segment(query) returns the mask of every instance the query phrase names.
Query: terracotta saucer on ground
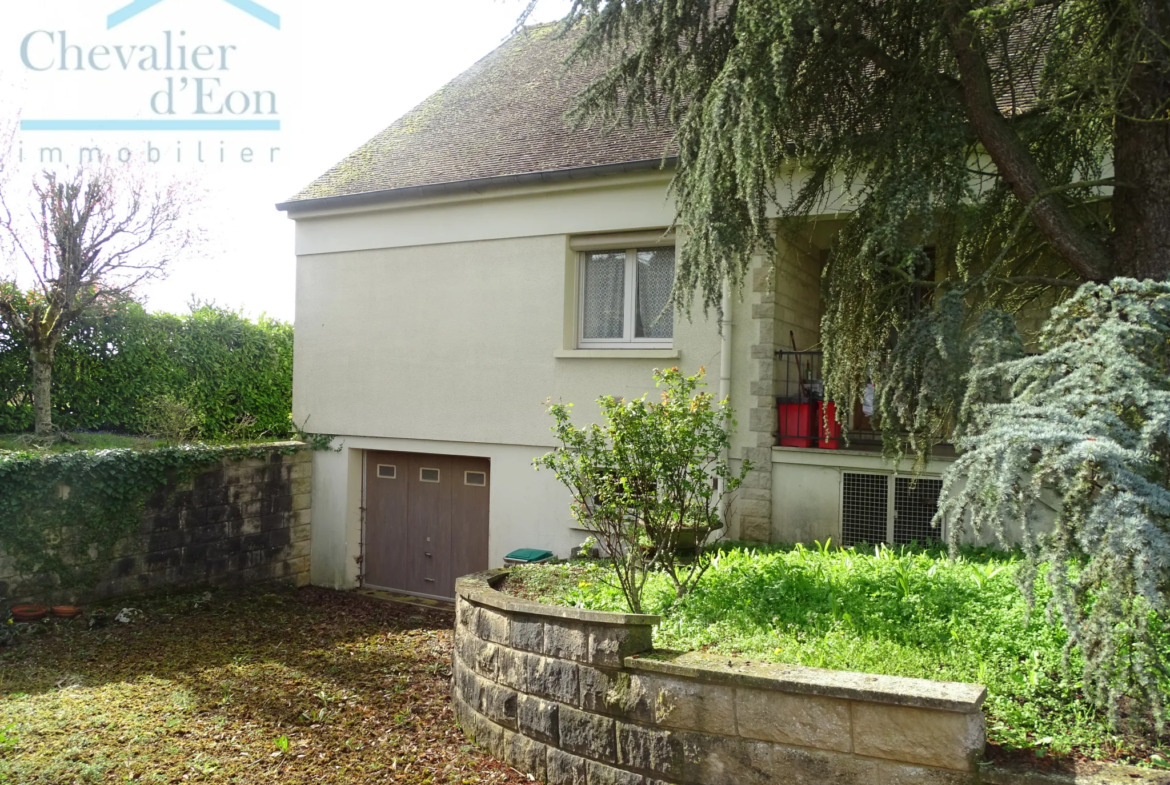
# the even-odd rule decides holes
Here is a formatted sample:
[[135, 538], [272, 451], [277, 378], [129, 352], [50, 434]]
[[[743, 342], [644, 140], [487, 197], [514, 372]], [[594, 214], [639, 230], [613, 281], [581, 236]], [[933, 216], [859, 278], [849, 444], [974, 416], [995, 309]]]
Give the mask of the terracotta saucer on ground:
[[81, 614], [82, 608], [78, 606], [66, 605], [53, 606], [51, 610], [55, 617], [66, 619], [71, 619], [75, 618]]
[[44, 606], [32, 604], [16, 605], [10, 609], [13, 617], [17, 622], [30, 622], [37, 621], [46, 617], [50, 610]]

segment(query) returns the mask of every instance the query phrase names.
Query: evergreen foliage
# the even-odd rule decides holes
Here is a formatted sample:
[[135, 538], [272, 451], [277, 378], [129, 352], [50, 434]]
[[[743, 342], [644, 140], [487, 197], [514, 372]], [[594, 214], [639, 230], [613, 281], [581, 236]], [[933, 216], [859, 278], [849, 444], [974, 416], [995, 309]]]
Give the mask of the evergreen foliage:
[[[1166, 542], [1165, 344], [1162, 284], [1170, 275], [1170, 7], [1158, 0], [575, 0], [566, 25], [582, 30], [574, 59], [607, 59], [607, 73], [581, 93], [575, 119], [605, 122], [666, 121], [677, 125], [678, 166], [672, 187], [686, 241], [679, 250], [673, 303], [688, 312], [696, 294], [704, 308], [718, 307], [724, 280], [740, 285], [756, 254], [772, 254], [777, 234], [807, 229], [806, 217], [827, 215], [842, 222], [823, 270], [825, 389], [843, 419], [872, 381], [887, 455], [914, 449], [920, 461], [959, 424], [967, 452], [951, 473], [949, 489], [961, 494], [949, 512], [971, 514], [977, 527], [1023, 526], [1032, 563], [1052, 562], [1053, 609], [1070, 629], [1070, 646], [1084, 648], [1087, 690], [1117, 711], [1123, 692], [1145, 698], [1162, 722], [1165, 664], [1151, 650], [1149, 625], [1164, 624], [1169, 552]], [[1025, 359], [1012, 316], [1043, 313], [1071, 296], [1044, 332], [1045, 354]], [[1044, 533], [1032, 516], [1046, 491], [1060, 510], [1055, 534]], [[965, 490], [953, 478], [970, 475]], [[997, 399], [1008, 383], [1011, 399]]]
[[[980, 341], [963, 418], [962, 453], [945, 480], [943, 493], [948, 497], [936, 520], [967, 521], [976, 532], [990, 531], [1006, 543], [1011, 525], [1020, 532], [1032, 569], [1022, 573], [1022, 584], [1031, 598], [1038, 563], [1051, 564], [1044, 576], [1052, 592], [1048, 610], [1060, 618], [1084, 660], [1083, 684], [1095, 702], [1117, 711], [1124, 694], [1136, 694], [1149, 702], [1161, 731], [1165, 720], [1165, 695], [1170, 686], [1170, 663], [1157, 643], [1170, 621], [1170, 342], [1170, 284], [1119, 279], [1108, 285], [1087, 284], [1054, 312], [1041, 337], [1043, 353], [1011, 359], [990, 350], [991, 345], [1012, 345], [999, 330], [989, 330]], [[1037, 516], [1049, 506], [1056, 509], [1051, 527]], [[963, 526], [954, 525], [950, 533], [956, 547]]]
[[[848, 216], [826, 263], [823, 326], [827, 392], [839, 402], [856, 401], [870, 381], [885, 389], [878, 412], [890, 437], [909, 430], [922, 448], [945, 436], [962, 391], [940, 377], [916, 385], [885, 362], [899, 350], [898, 369], [930, 373], [943, 368], [925, 331], [945, 323], [935, 311], [946, 291], [959, 287], [969, 305], [966, 329], [988, 308], [1048, 307], [1086, 280], [1102, 282], [1118, 276], [1166, 278], [1170, 262], [1170, 8], [1157, 0], [829, 0], [622, 0], [575, 0], [567, 24], [582, 29], [574, 59], [607, 59], [609, 71], [581, 94], [575, 119], [602, 122], [666, 121], [676, 124], [679, 162], [673, 188], [687, 241], [679, 250], [674, 301], [685, 312], [697, 293], [704, 308], [718, 308], [724, 279], [740, 285], [755, 253], [775, 247], [776, 214], [793, 218], [826, 213]], [[798, 232], [799, 220], [780, 227]], [[837, 406], [843, 418], [853, 406]]]
[[[209, 303], [194, 303], [188, 315], [150, 314], [140, 304], [126, 298], [104, 298], [100, 309], [93, 309], [73, 325], [58, 348], [54, 364], [53, 423], [68, 430], [147, 433], [150, 402], [166, 395], [194, 411], [198, 423], [196, 435], [205, 439], [243, 439], [290, 434], [293, 325], [265, 317], [252, 321], [233, 311]], [[0, 320], [0, 433], [29, 430], [33, 423], [29, 353], [19, 332], [10, 331]]]

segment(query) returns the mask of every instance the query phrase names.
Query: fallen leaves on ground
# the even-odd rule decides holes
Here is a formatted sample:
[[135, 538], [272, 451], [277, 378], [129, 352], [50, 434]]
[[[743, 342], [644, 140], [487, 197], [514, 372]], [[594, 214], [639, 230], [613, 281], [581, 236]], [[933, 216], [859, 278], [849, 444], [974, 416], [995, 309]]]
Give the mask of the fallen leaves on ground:
[[219, 593], [210, 601], [171, 598], [140, 605], [147, 613], [144, 622], [89, 630], [83, 621], [47, 623], [20, 636], [19, 646], [0, 652], [0, 782], [6, 785], [118, 783], [331, 783], [528, 783], [530, 779], [476, 749], [456, 726], [449, 702], [452, 615], [352, 594], [307, 587], [287, 594]]

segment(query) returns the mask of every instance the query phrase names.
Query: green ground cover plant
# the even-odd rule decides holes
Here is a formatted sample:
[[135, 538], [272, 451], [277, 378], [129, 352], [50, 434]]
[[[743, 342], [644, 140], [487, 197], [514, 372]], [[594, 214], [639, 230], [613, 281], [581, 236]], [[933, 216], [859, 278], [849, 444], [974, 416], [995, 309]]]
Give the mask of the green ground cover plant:
[[[1080, 757], [1164, 765], [1168, 747], [1151, 736], [1148, 714], [1124, 714], [1115, 727], [1084, 693], [1078, 661], [1070, 668], [1061, 667], [1067, 634], [1057, 620], [1045, 618], [1046, 584], [1036, 581], [1036, 610], [1031, 611], [1015, 580], [1024, 560], [1015, 554], [965, 548], [952, 560], [939, 548], [756, 547], [731, 545], [721, 548], [702, 582], [686, 596], [677, 599], [665, 575], [652, 573], [644, 595], [644, 611], [664, 616], [654, 638], [658, 648], [681, 650], [700, 649], [774, 662], [911, 677], [982, 683], [990, 691], [985, 707], [989, 740], [996, 750], [1031, 749], [1038, 755]], [[541, 601], [600, 610], [628, 610], [605, 561], [575, 562], [514, 568], [503, 589]], [[1159, 628], [1158, 646], [1170, 653], [1170, 634]]]
[[[520, 785], [530, 780], [472, 745], [455, 724], [449, 702], [452, 614], [312, 587], [286, 593], [264, 588], [247, 592], [176, 596], [132, 601], [145, 614], [133, 624], [87, 628], [86, 620], [29, 625], [16, 647], [0, 650], [0, 782], [4, 785], [95, 785], [99, 783], [233, 783], [237, 785], [363, 785], [367, 783]], [[108, 605], [106, 619], [130, 602]]]

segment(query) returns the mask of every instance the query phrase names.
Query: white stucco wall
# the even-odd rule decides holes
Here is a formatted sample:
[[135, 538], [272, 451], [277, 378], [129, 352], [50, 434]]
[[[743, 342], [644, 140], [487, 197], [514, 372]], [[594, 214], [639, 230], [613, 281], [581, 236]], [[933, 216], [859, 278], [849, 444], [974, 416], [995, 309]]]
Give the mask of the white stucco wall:
[[654, 368], [675, 365], [690, 373], [706, 365], [710, 389], [719, 389], [720, 340], [715, 318], [676, 319], [672, 351], [577, 353], [566, 339], [566, 314], [576, 300], [567, 294], [574, 257], [569, 239], [584, 232], [664, 231], [674, 217], [662, 175], [546, 189], [539, 199], [528, 193], [453, 199], [298, 221], [297, 311], [294, 380], [294, 417], [312, 431], [337, 435], [342, 451], [315, 456], [313, 582], [331, 586], [354, 586], [360, 549], [361, 459], [367, 449], [480, 456], [492, 460], [489, 559], [494, 566], [515, 547], [544, 547], [565, 557], [585, 536], [572, 528], [566, 492], [549, 473], [535, 473], [530, 462], [553, 445], [544, 403], [549, 398], [573, 403], [579, 423], [597, 419], [596, 399], [603, 394], [632, 397], [654, 390], [651, 375]]
[[[817, 448], [773, 448], [772, 453], [772, 541], [777, 542], [826, 542], [830, 537], [834, 543], [842, 542], [840, 514], [842, 474], [846, 472], [910, 476], [913, 472], [913, 457], [906, 458], [897, 466], [883, 459], [880, 454], [850, 450], [825, 450]], [[938, 459], [930, 461], [920, 476], [939, 479], [952, 462], [945, 459]]]

